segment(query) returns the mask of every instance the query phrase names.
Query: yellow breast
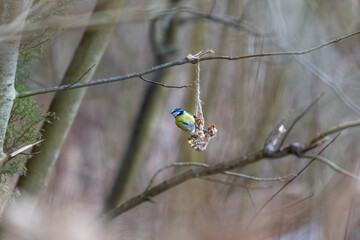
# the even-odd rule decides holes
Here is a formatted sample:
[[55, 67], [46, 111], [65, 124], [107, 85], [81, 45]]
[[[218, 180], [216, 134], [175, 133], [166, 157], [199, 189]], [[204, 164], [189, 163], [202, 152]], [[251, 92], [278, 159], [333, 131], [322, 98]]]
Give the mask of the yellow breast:
[[191, 134], [195, 132], [195, 120], [193, 116], [187, 113], [182, 114], [184, 115], [180, 115], [176, 117], [175, 116], [175, 121], [176, 125], [184, 131], [185, 131]]

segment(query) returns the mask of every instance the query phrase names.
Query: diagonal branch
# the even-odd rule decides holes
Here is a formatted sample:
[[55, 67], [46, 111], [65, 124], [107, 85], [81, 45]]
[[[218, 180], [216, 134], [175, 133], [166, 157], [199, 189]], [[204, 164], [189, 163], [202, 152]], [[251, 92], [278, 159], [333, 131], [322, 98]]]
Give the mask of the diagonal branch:
[[320, 161], [329, 166], [333, 169], [338, 172], [354, 179], [358, 181], [360, 181], [360, 177], [353, 173], [347, 170], [342, 168], [333, 162], [322, 156], [318, 155], [304, 155], [301, 157], [311, 159], [315, 158], [315, 159]]
[[109, 220], [113, 219], [125, 212], [147, 201], [153, 197], [174, 187], [182, 183], [192, 179], [212, 175], [226, 171], [236, 168], [240, 168], [245, 166], [256, 162], [260, 160], [264, 157], [262, 150], [260, 150], [244, 156], [227, 162], [221, 163], [211, 166], [208, 168], [197, 168], [191, 169], [179, 175], [169, 179], [151, 188], [146, 190], [142, 193], [128, 200], [117, 208], [113, 209], [106, 213], [103, 217]]
[[320, 98], [325, 94], [323, 92], [320, 96], [313, 101], [312, 101], [310, 105], [295, 118], [290, 125], [284, 135], [280, 142], [279, 146], [281, 147], [284, 143], [287, 137], [293, 128], [300, 119], [303, 118], [313, 105], [318, 102]]
[[[358, 126], [360, 125], [360, 121], [353, 121], [355, 122], [345, 123], [331, 129], [320, 134], [316, 137], [304, 144], [296, 143], [283, 147], [272, 152], [266, 151], [265, 148], [252, 153], [243, 155], [242, 157], [214, 165], [210, 165], [199, 163], [194, 163], [192, 164], [200, 167], [191, 169], [177, 176], [171, 178], [153, 187], [150, 187], [153, 182], [155, 177], [163, 170], [170, 167], [169, 165], [156, 172], [150, 183], [151, 183], [145, 191], [138, 195], [126, 201], [118, 207], [111, 210], [104, 214], [103, 217], [108, 220], [112, 220], [123, 213], [147, 201], [153, 197], [191, 179], [204, 177], [216, 174], [222, 174], [236, 168], [241, 168], [264, 159], [276, 159], [291, 155], [295, 155], [299, 157], [311, 158], [311, 161], [297, 174], [286, 183], [280, 191], [296, 178], [300, 174], [305, 170], [310, 163], [317, 159], [325, 163], [337, 171], [355, 179], [360, 180], [355, 174], [341, 168], [335, 164], [322, 157], [317, 156], [335, 140], [338, 135], [323, 148], [316, 157], [304, 154], [315, 147], [320, 146], [319, 141], [323, 139], [324, 137], [334, 133], [338, 133], [345, 128]], [[257, 211], [259, 213], [264, 206]]]
[[307, 145], [311, 146], [322, 140], [330, 135], [346, 129], [360, 126], [360, 120], [356, 120], [354, 121], [346, 122], [338, 125], [338, 126], [331, 128], [319, 134], [313, 138], [309, 141], [308, 141]]
[[[150, 189], [154, 182], [156, 177], [162, 172], [167, 169], [174, 167], [193, 166], [199, 167], [208, 168], [211, 166], [209, 165], [204, 163], [194, 162], [176, 162], [171, 164], [170, 164], [158, 169], [152, 177], [148, 184], [147, 189]], [[285, 176], [268, 178], [256, 177], [241, 173], [228, 171], [225, 171], [220, 174], [244, 178], [248, 180], [255, 181], [283, 181], [288, 178], [293, 176], [293, 174], [292, 174]]]
[[86, 83], [67, 84], [63, 85], [40, 89], [17, 93], [16, 98], [22, 98], [42, 94], [61, 91], [104, 84], [136, 78], [151, 73], [163, 70], [172, 67], [180, 65], [189, 64], [197, 64], [198, 61], [223, 60], [227, 60], [232, 61], [245, 59], [262, 57], [279, 56], [289, 56], [304, 55], [315, 51], [325, 47], [332, 44], [336, 43], [360, 34], [360, 31], [357, 31], [338, 38], [336, 38], [323, 44], [313, 47], [309, 49], [297, 51], [273, 52], [239, 56], [210, 56], [202, 57], [198, 59], [190, 59], [186, 57], [169, 62], [146, 69], [141, 71], [118, 76], [113, 77], [94, 80]]

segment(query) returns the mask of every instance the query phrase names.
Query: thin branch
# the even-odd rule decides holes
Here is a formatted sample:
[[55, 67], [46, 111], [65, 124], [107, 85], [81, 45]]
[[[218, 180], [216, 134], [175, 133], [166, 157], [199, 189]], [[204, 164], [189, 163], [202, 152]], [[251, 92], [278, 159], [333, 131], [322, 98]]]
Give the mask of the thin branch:
[[[231, 182], [219, 180], [218, 179], [206, 177], [207, 178], [199, 178], [201, 179], [222, 184], [236, 187], [240, 187], [245, 188], [246, 191], [249, 197], [249, 199], [254, 209], [256, 209], [253, 199], [249, 190], [249, 188], [248, 186], [244, 184]], [[257, 188], [257, 190], [264, 190], [264, 188]], [[256, 189], [252, 187], [251, 189], [253, 190]]]
[[18, 154], [20, 155], [33, 156], [38, 154], [41, 152], [39, 151], [36, 152], [26, 153], [25, 152], [21, 153]]
[[231, 176], [240, 177], [250, 180], [255, 181], [283, 181], [291, 177], [295, 176], [295, 174], [290, 174], [285, 176], [269, 178], [262, 178], [248, 175], [240, 173], [234, 172], [227, 171], [223, 172], [223, 174]]
[[249, 189], [247, 188], [246, 187], [246, 191], [249, 197], [251, 203], [254, 210], [256, 210], [256, 206], [254, 201], [252, 197]]
[[17, 93], [16, 98], [22, 98], [41, 94], [54, 92], [67, 90], [79, 88], [92, 86], [109, 83], [113, 82], [126, 80], [142, 76], [150, 73], [155, 72], [172, 67], [177, 65], [181, 65], [192, 62], [186, 58], [182, 58], [174, 61], [159, 65], [152, 67], [148, 69], [137, 72], [132, 73], [114, 77], [106, 78], [95, 80], [85, 83], [68, 84], [46, 88]]
[[50, 36], [52, 37], [47, 38], [44, 40], [34, 45], [27, 48], [23, 49], [19, 51], [20, 54], [24, 52], [35, 48], [53, 39], [55, 36], [57, 32], [55, 32]]
[[346, 122], [338, 125], [338, 126], [335, 127], [327, 130], [321, 133], [315, 137], [310, 140], [306, 145], [310, 145], [309, 146], [316, 144], [319, 141], [323, 140], [326, 137], [332, 134], [337, 133], [341, 131], [349, 128], [356, 127], [360, 126], [360, 120], [356, 120], [354, 121]]
[[358, 181], [360, 181], [360, 177], [351, 172], [347, 170], [342, 168], [333, 162], [322, 156], [310, 155], [304, 155], [301, 157], [311, 159], [315, 158], [315, 159], [320, 161], [324, 163], [332, 168], [336, 171], [347, 176], [352, 178]]
[[278, 209], [276, 209], [264, 212], [264, 214], [271, 214], [276, 212], [281, 211], [285, 209], [291, 208], [311, 198], [315, 194], [311, 193], [310, 195], [306, 197], [289, 204], [285, 206], [281, 207]]
[[232, 182], [222, 180], [214, 178], [206, 177], [201, 177], [203, 178], [198, 178], [204, 180], [211, 182], [219, 183], [225, 185], [232, 186], [236, 187], [249, 188], [252, 190], [263, 190], [267, 188], [265, 187], [250, 187], [245, 184]]
[[123, 75], [113, 77], [94, 80], [87, 83], [65, 84], [67, 85], [58, 86], [35, 90], [17, 93], [16, 98], [22, 98], [42, 94], [66, 90], [79, 88], [92, 86], [109, 83], [113, 82], [126, 80], [142, 76], [150, 73], [155, 72], [169, 68], [174, 66], [188, 64], [195, 64], [199, 61], [222, 60], [227, 60], [231, 61], [238, 60], [261, 57], [280, 56], [303, 55], [307, 54], [314, 51], [318, 50], [331, 44], [336, 43], [359, 34], [360, 34], [360, 31], [359, 31], [337, 38], [336, 38], [323, 44], [316, 46], [306, 50], [296, 51], [278, 52], [262, 53], [249, 55], [237, 56], [210, 56], [202, 57], [198, 59], [190, 59], [186, 57], [179, 59], [163, 64], [146, 69], [141, 71]]
[[139, 76], [140, 79], [148, 83], [155, 84], [153, 85], [157, 85], [167, 88], [186, 88], [191, 87], [191, 84], [187, 85], [182, 85], [178, 86], [174, 85], [168, 85], [158, 82], [152, 81], [147, 79], [142, 76]]
[[281, 147], [284, 143], [287, 137], [293, 128], [300, 119], [303, 118], [313, 105], [318, 102], [320, 98], [324, 95], [324, 91], [320, 96], [313, 101], [312, 102], [306, 109], [295, 118], [286, 131], [283, 137], [280, 142], [279, 146]]
[[[157, 170], [149, 182], [147, 189], [150, 189], [154, 182], [156, 177], [162, 172], [167, 169], [169, 168], [181, 166], [194, 166], [199, 167], [208, 168], [211, 166], [210, 165], [202, 163], [196, 162], [177, 162], [165, 166]], [[238, 177], [241, 177], [249, 180], [256, 181], [283, 181], [290, 177], [294, 176], [294, 174], [291, 174], [286, 176], [270, 178], [262, 178], [234, 172], [229, 171], [225, 171], [220, 173], [221, 174]]]
[[88, 73], [89, 73], [90, 70], [95, 67], [95, 64], [94, 64], [80, 76], [79, 79], [74, 82], [75, 83], [70, 84], [70, 85], [67, 89], [74, 85], [75, 84], [81, 81], [82, 78]]
[[150, 180], [148, 185], [147, 188], [148, 189], [150, 189], [152, 185], [155, 180], [156, 177], [163, 171], [169, 168], [175, 167], [178, 166], [190, 166], [205, 167], [209, 167], [209, 165], [203, 163], [193, 162], [177, 162], [165, 166], [157, 170]]
[[352, 220], [352, 216], [354, 212], [353, 210], [354, 204], [354, 196], [351, 196], [351, 200], [349, 208], [347, 215], [346, 223], [345, 225], [344, 240], [352, 239], [349, 236], [349, 231], [351, 230], [349, 225], [350, 225], [350, 221]]
[[45, 119], [42, 117], [41, 117], [39, 118], [32, 123], [24, 130], [23, 130], [22, 134], [12, 141], [11, 147], [10, 145], [8, 148], [9, 149], [11, 149], [17, 146], [20, 141], [25, 135], [26, 134], [37, 125], [42, 121]]
[[[270, 34], [262, 34], [261, 30], [256, 26], [252, 23], [244, 19], [238, 19], [226, 16], [216, 15], [213, 14], [200, 11], [194, 8], [180, 6], [169, 10], [167, 10], [159, 14], [156, 18], [160, 18], [167, 15], [171, 14], [174, 15], [181, 12], [186, 12], [196, 16], [216, 22], [221, 23], [234, 28], [246, 31], [248, 33], [257, 36], [261, 36], [268, 35]], [[179, 19], [179, 21], [185, 21], [188, 19]]]

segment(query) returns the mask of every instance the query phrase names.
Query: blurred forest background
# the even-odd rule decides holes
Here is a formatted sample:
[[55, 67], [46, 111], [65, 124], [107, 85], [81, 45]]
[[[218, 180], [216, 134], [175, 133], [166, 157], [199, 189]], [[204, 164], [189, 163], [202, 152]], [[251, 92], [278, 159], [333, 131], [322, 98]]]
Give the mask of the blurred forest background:
[[[75, 105], [68, 131], [61, 122], [65, 118], [56, 111], [66, 111], [51, 105], [56, 93], [49, 93], [30, 97], [43, 107], [43, 114], [49, 111], [55, 114], [50, 124], [63, 134], [64, 141], [55, 146], [53, 163], [41, 160], [42, 148], [52, 140], [43, 130], [45, 141], [33, 151], [34, 157], [29, 160], [27, 174], [22, 176], [5, 172], [2, 178], [9, 188], [18, 186], [18, 192], [6, 203], [1, 227], [3, 239], [283, 239], [360, 239], [359, 185], [355, 180], [336, 172], [328, 166], [316, 161], [282, 191], [264, 208], [249, 226], [249, 221], [255, 213], [285, 182], [251, 181], [237, 177], [216, 175], [207, 180], [195, 179], [173, 188], [114, 219], [108, 227], [95, 221], [103, 212], [144, 191], [153, 175], [158, 169], [175, 162], [196, 162], [214, 164], [233, 159], [262, 148], [269, 133], [286, 117], [293, 118], [323, 93], [320, 99], [292, 130], [286, 143], [306, 141], [318, 133], [343, 122], [358, 119], [360, 112], [360, 51], [358, 35], [306, 54], [279, 55], [238, 60], [214, 60], [201, 62], [201, 94], [206, 125], [215, 124], [219, 132], [204, 152], [193, 151], [187, 142], [188, 135], [176, 127], [171, 111], [178, 107], [194, 113], [195, 88], [168, 88], [148, 83], [136, 78], [81, 89], [64, 91], [57, 99], [67, 99], [64, 105], [79, 100], [79, 109]], [[43, 1], [39, 0], [32, 3], [36, 8], [29, 14], [25, 24], [19, 53], [17, 80], [28, 86], [16, 91], [45, 88], [67, 83], [112, 77], [140, 71], [211, 48], [216, 52], [207, 56], [239, 56], [263, 53], [307, 50], [331, 40], [359, 30], [359, 2], [355, 0], [338, 1], [334, 0], [255, 0], [198, 0], [194, 1], [168, 0], [111, 0]], [[324, 152], [323, 156], [355, 174], [359, 173], [359, 128], [343, 132]], [[264, 178], [286, 176], [299, 172], [310, 160], [291, 156], [279, 159], [264, 160], [237, 171]], [[176, 86], [193, 84], [196, 78], [196, 65], [184, 64], [146, 75], [146, 79]], [[95, 57], [80, 52], [83, 36], [94, 36], [98, 30], [102, 32], [95, 42], [101, 41], [104, 52]], [[190, 168], [176, 167], [163, 171], [155, 181], [155, 185]], [[34, 191], [32, 179], [41, 176], [49, 173]], [[98, 51], [93, 43], [84, 44], [81, 51]], [[110, 9], [115, 11], [118, 22], [114, 24], [108, 19]], [[2, 25], [0, 36], [5, 36], [7, 25]], [[72, 76], [69, 72], [70, 67], [80, 72]], [[90, 16], [96, 8], [96, 19]], [[115, 29], [107, 29], [112, 23]]]

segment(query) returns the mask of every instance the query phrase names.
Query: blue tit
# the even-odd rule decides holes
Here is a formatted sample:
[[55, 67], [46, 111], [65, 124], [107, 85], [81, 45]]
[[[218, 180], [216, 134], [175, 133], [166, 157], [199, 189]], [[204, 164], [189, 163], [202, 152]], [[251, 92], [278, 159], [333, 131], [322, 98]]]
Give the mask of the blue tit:
[[175, 123], [179, 128], [193, 136], [193, 135], [195, 132], [195, 117], [191, 114], [180, 108], [175, 108], [171, 113], [175, 118]]

